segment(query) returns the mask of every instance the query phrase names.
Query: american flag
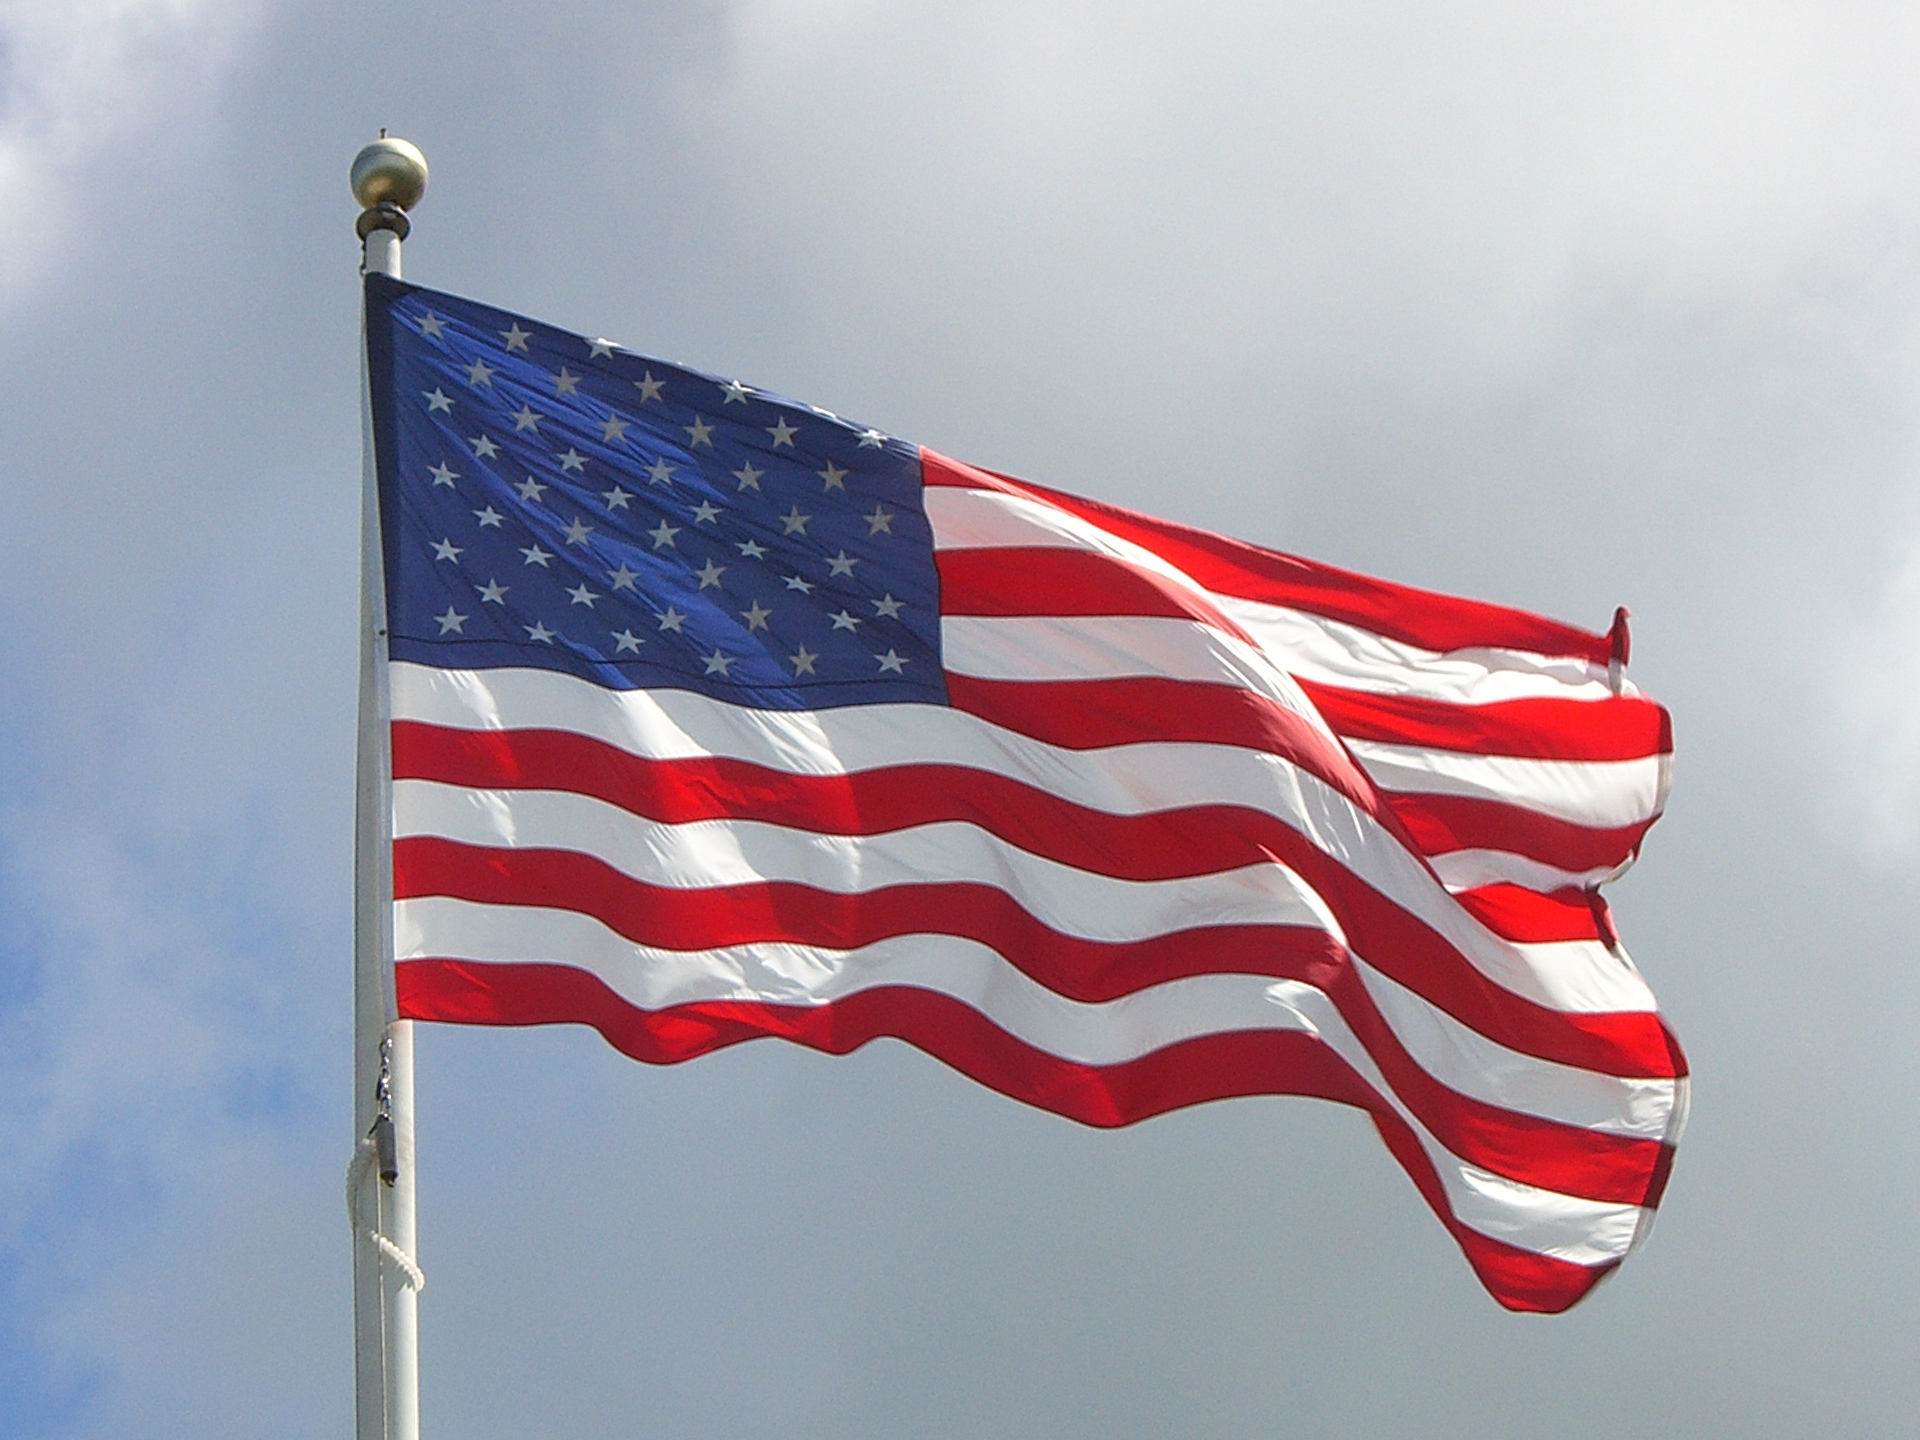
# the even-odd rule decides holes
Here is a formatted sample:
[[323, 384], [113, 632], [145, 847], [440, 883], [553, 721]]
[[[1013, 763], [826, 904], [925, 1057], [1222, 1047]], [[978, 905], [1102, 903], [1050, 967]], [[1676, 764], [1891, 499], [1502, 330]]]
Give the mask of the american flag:
[[1515, 1310], [1572, 1306], [1647, 1234], [1686, 1114], [1686, 1065], [1597, 890], [1628, 867], [1666, 798], [1672, 754], [1667, 714], [1625, 679], [1625, 616], [1605, 635], [1351, 574], [968, 467], [833, 414], [434, 291], [369, 276], [366, 310], [390, 646], [396, 974], [400, 1013], [415, 1019], [489, 1024], [586, 1023], [631, 1057], [665, 1064], [766, 1035], [837, 1053], [896, 1036], [1009, 1096], [1092, 1125], [1118, 1126], [1203, 1100], [1258, 1094], [1315, 1095], [1361, 1107], [1495, 1298]]

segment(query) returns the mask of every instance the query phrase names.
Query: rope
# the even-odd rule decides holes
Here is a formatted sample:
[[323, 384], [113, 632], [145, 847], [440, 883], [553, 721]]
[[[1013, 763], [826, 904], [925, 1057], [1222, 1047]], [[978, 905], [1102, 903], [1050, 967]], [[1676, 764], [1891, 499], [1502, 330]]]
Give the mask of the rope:
[[375, 1145], [371, 1137], [363, 1137], [357, 1144], [346, 1173], [345, 1195], [350, 1227], [357, 1238], [371, 1241], [379, 1253], [394, 1263], [403, 1272], [405, 1284], [417, 1294], [425, 1290], [426, 1278], [414, 1258], [376, 1228], [361, 1224], [358, 1193], [366, 1171], [375, 1159]]
[[364, 1229], [361, 1233], [366, 1238], [371, 1240], [379, 1251], [402, 1269], [406, 1285], [417, 1294], [424, 1290], [426, 1282], [424, 1274], [411, 1257], [386, 1236], [372, 1229]]

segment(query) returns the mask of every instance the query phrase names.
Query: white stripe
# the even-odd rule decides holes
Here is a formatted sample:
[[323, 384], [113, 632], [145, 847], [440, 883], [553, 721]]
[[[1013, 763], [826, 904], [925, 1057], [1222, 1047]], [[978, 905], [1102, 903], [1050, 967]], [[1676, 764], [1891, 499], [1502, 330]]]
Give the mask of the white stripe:
[[545, 670], [447, 671], [406, 663], [390, 666], [394, 718], [469, 729], [546, 728], [580, 733], [650, 759], [732, 757], [799, 774], [846, 774], [910, 763], [963, 766], [1010, 777], [1086, 807], [1114, 814], [1138, 814], [1210, 804], [1246, 806], [1270, 814], [1437, 932], [1491, 982], [1539, 1004], [1564, 1011], [1654, 1011], [1654, 998], [1638, 976], [1624, 975], [1602, 946], [1592, 945], [1584, 959], [1568, 953], [1555, 968], [1542, 968], [1459, 907], [1428, 867], [1336, 789], [1274, 755], [1233, 746], [1155, 743], [1079, 752], [1050, 746], [947, 707], [924, 705], [855, 706], [814, 712], [767, 711], [735, 706], [687, 691], [609, 691], [584, 680]]
[[1677, 1120], [1676, 1080], [1617, 1078], [1523, 1054], [1480, 1035], [1356, 957], [1356, 971], [1397, 1038], [1420, 1068], [1460, 1094], [1491, 1105], [1589, 1129], [1650, 1139], [1672, 1139]]
[[1150, 549], [1106, 531], [1094, 523], [1038, 499], [1001, 492], [938, 486], [925, 488], [923, 497], [936, 551], [982, 548], [1036, 548], [1081, 550], [1115, 557], [1164, 577], [1204, 599], [1209, 593], [1185, 572]]
[[1457, 892], [1507, 882], [1545, 895], [1566, 888], [1586, 889], [1617, 879], [1631, 867], [1632, 856], [1617, 866], [1603, 866], [1577, 872], [1559, 868], [1520, 854], [1489, 849], [1463, 849], [1429, 857], [1430, 866], [1448, 891]]
[[1632, 1243], [1641, 1207], [1590, 1201], [1496, 1177], [1453, 1156], [1404, 1108], [1330, 1001], [1310, 985], [1235, 975], [1210, 975], [1175, 981], [1094, 1006], [1069, 1001], [1034, 983], [985, 946], [951, 937], [917, 936], [844, 951], [784, 944], [759, 944], [696, 952], [673, 952], [632, 945], [590, 918], [568, 912], [431, 898], [399, 901], [395, 905], [396, 958], [448, 958], [480, 963], [559, 961], [594, 973], [625, 1001], [647, 1011], [705, 1000], [819, 1006], [874, 987], [907, 986], [950, 996], [1026, 1045], [1071, 1062], [1100, 1066], [1124, 1063], [1185, 1039], [1231, 1031], [1274, 1030], [1313, 1033], [1343, 1059], [1415, 1130], [1444, 1184], [1451, 1209], [1465, 1225], [1516, 1246], [1587, 1265], [1618, 1259]]
[[394, 836], [433, 835], [470, 845], [571, 851], [595, 856], [629, 877], [677, 890], [785, 881], [843, 895], [934, 880], [990, 886], [1013, 895], [1030, 914], [1061, 934], [1107, 943], [1125, 943], [1210, 926], [1242, 924], [1305, 926], [1343, 938], [1329, 910], [1306, 882], [1278, 862], [1177, 879], [1142, 881], [1110, 878], [1031, 854], [971, 824], [944, 821], [868, 836], [822, 834], [761, 821], [717, 819], [671, 824], [652, 821], [596, 798], [563, 792], [474, 790], [427, 781], [394, 782]]
[[[1592, 701], [1612, 698], [1606, 668], [1577, 657], [1547, 656], [1516, 650], [1480, 646], [1441, 653], [1392, 639], [1347, 623], [1282, 606], [1214, 593], [1210, 597], [1223, 612], [1246, 630], [1276, 662], [1297, 676], [1323, 684], [1373, 693], [1411, 696], [1458, 704], [1479, 704], [1532, 697]], [[1639, 694], [1630, 684], [1623, 681], [1625, 695]]]
[[1380, 789], [1400, 793], [1438, 794], [1499, 801], [1593, 829], [1614, 829], [1644, 822], [1658, 816], [1666, 790], [1670, 756], [1614, 761], [1575, 761], [1478, 755], [1349, 738], [1345, 743]]
[[946, 670], [985, 679], [1031, 681], [1149, 677], [1231, 684], [1266, 693], [1275, 668], [1264, 655], [1224, 632], [1194, 620], [1166, 617], [962, 617], [942, 618], [942, 659]]
[[[1150, 549], [1107, 532], [1093, 522], [1033, 498], [994, 491], [938, 486], [925, 490], [925, 505], [937, 550], [981, 548], [1065, 548], [1109, 554], [1159, 573], [1206, 599], [1247, 630], [1281, 669], [1315, 682], [1380, 693], [1416, 695], [1456, 703], [1480, 703], [1533, 696], [1598, 700], [1611, 697], [1606, 668], [1581, 659], [1486, 647], [1442, 653], [1394, 640], [1354, 625], [1286, 607], [1213, 592]], [[1629, 681], [1623, 693], [1638, 694]]]
[[[551, 791], [488, 791], [403, 779], [394, 785], [395, 838], [430, 835], [473, 846], [566, 851], [588, 855], [641, 882], [684, 890], [783, 881], [844, 895], [935, 880], [989, 885], [1010, 895], [1024, 910], [1058, 933], [1104, 943], [1123, 943], [1225, 925], [1283, 925], [1315, 929], [1347, 944], [1334, 917], [1305, 881], [1277, 862], [1199, 877], [1150, 882], [1111, 879], [1032, 855], [970, 824], [941, 823], [865, 837], [818, 834], [763, 822], [712, 820], [675, 824], [650, 821], [595, 798]], [[1671, 1095], [1671, 1082], [1619, 1080], [1522, 1055], [1477, 1034], [1356, 958], [1368, 991], [1390, 1028], [1427, 1071], [1449, 1087], [1488, 1103], [1574, 1125], [1642, 1134], [1654, 1095]]]
[[1116, 617], [945, 617], [942, 621], [942, 664], [950, 672], [991, 680], [1040, 681], [1152, 677], [1238, 686], [1268, 697], [1305, 719], [1331, 739], [1334, 733], [1295, 681], [1257, 648], [1204, 622], [1178, 618], [1120, 616]]

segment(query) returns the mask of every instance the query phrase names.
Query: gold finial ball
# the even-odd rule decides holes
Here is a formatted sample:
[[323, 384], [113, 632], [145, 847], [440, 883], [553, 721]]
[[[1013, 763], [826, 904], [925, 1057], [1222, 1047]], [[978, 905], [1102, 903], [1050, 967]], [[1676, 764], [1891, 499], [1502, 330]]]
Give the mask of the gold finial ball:
[[385, 202], [407, 211], [419, 202], [427, 186], [428, 168], [424, 154], [409, 141], [384, 135], [356, 155], [351, 167], [350, 182], [354, 196], [363, 208], [371, 208]]

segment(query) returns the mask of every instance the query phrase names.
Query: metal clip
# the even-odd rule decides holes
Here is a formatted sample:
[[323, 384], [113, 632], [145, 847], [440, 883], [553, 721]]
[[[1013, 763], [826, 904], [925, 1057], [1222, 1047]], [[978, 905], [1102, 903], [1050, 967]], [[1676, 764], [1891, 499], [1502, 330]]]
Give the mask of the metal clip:
[[391, 1056], [392, 1040], [390, 1035], [382, 1038], [380, 1067], [376, 1087], [377, 1115], [368, 1133], [375, 1145], [377, 1170], [382, 1182], [390, 1187], [396, 1183], [398, 1175], [397, 1154], [397, 1135], [391, 1111]]

